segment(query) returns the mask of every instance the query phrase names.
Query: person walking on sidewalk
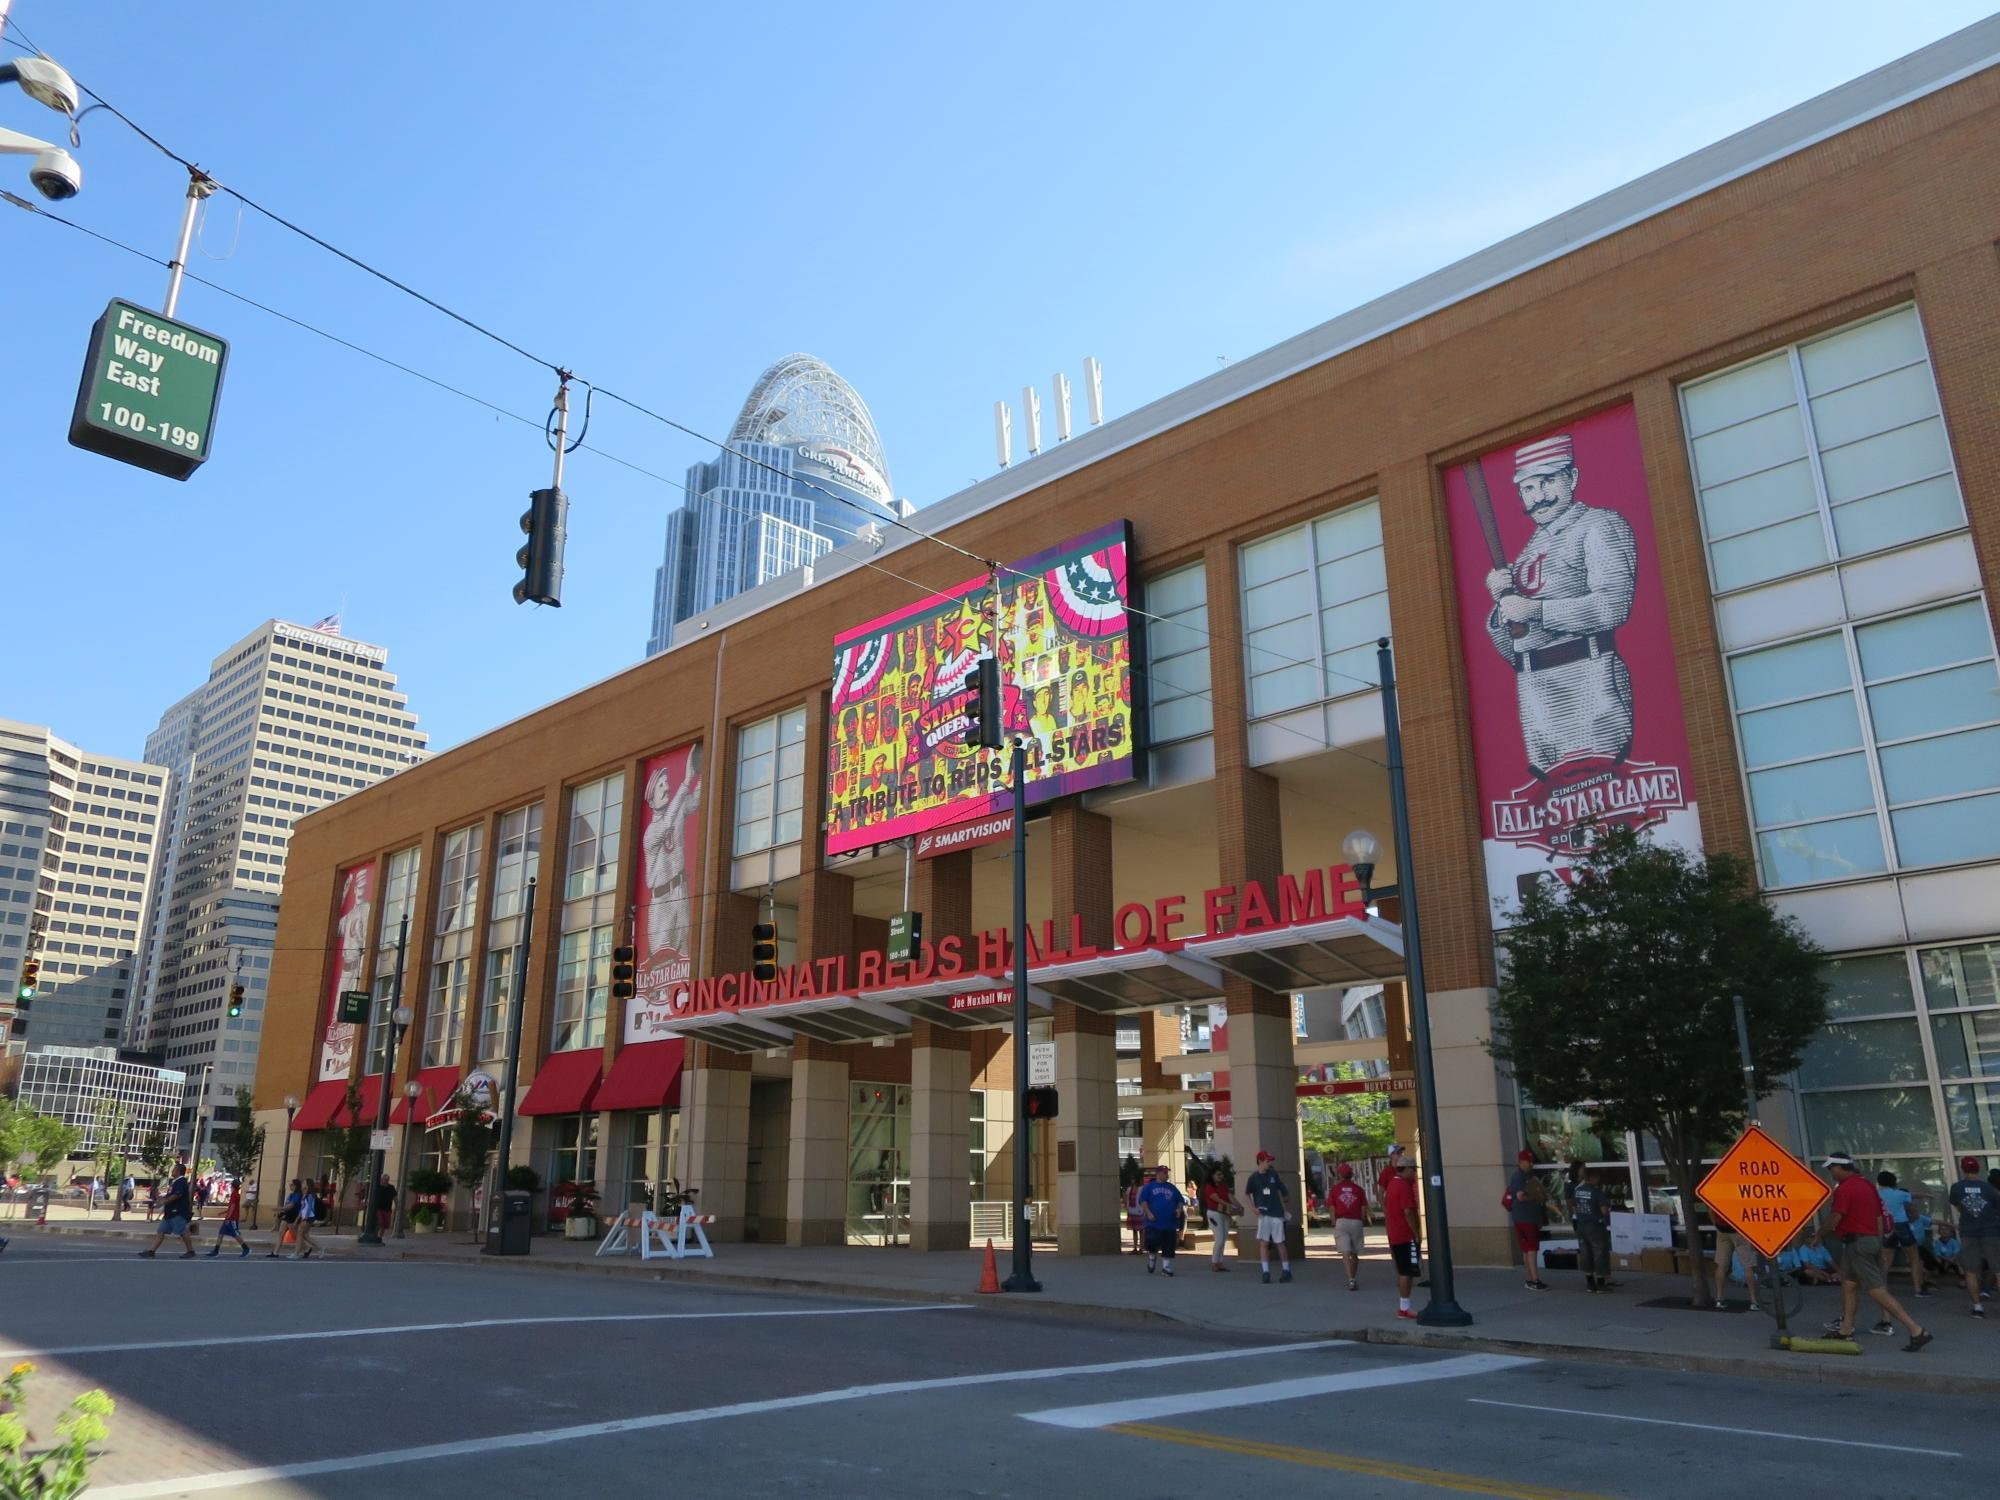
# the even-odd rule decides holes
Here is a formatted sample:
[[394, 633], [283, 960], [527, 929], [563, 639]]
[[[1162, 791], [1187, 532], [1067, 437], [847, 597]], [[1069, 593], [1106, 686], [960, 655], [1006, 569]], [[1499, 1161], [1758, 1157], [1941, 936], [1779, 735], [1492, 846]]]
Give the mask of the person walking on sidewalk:
[[1921, 1299], [1931, 1294], [1925, 1289], [1922, 1259], [1917, 1249], [1919, 1242], [1913, 1216], [1912, 1193], [1899, 1187], [1895, 1172], [1884, 1170], [1877, 1175], [1878, 1194], [1883, 1204], [1887, 1232], [1884, 1238], [1882, 1258], [1885, 1280], [1894, 1269], [1898, 1255], [1906, 1253], [1910, 1266], [1914, 1295]]
[[1395, 1174], [1384, 1194], [1383, 1212], [1391, 1256], [1396, 1272], [1399, 1304], [1397, 1316], [1400, 1320], [1413, 1321], [1418, 1317], [1411, 1305], [1411, 1291], [1417, 1274], [1419, 1226], [1416, 1186], [1416, 1162], [1406, 1155], [1397, 1160]]
[[1589, 1292], [1598, 1293], [1609, 1289], [1611, 1262], [1609, 1216], [1609, 1202], [1604, 1192], [1599, 1169], [1586, 1166], [1572, 1188], [1571, 1199], [1573, 1225], [1578, 1240], [1579, 1264]]
[[2000, 1195], [1981, 1174], [1979, 1159], [1970, 1156], [1960, 1159], [1962, 1178], [1951, 1187], [1948, 1197], [1957, 1217], [1959, 1240], [1957, 1259], [1971, 1300], [1971, 1315], [1984, 1318], [1982, 1287], [1988, 1272], [2000, 1272]]
[[234, 1239], [239, 1247], [239, 1258], [246, 1258], [252, 1253], [240, 1234], [240, 1221], [242, 1209], [242, 1186], [239, 1178], [232, 1187], [223, 1218], [218, 1227], [216, 1243], [208, 1253], [208, 1258], [216, 1258], [220, 1254], [224, 1240]]
[[1358, 1265], [1369, 1215], [1367, 1194], [1355, 1180], [1353, 1165], [1343, 1162], [1338, 1166], [1337, 1179], [1331, 1195], [1331, 1208], [1334, 1221], [1336, 1249], [1346, 1264], [1348, 1291], [1358, 1291]]
[[296, 1259], [307, 1260], [318, 1247], [313, 1238], [313, 1228], [327, 1210], [328, 1198], [322, 1197], [320, 1187], [311, 1179], [306, 1179], [300, 1196], [298, 1220], [296, 1226]]
[[1883, 1210], [1876, 1188], [1859, 1172], [1851, 1155], [1833, 1152], [1824, 1161], [1836, 1181], [1831, 1206], [1835, 1217], [1834, 1234], [1840, 1244], [1839, 1269], [1842, 1282], [1842, 1316], [1826, 1324], [1826, 1331], [1842, 1338], [1853, 1338], [1860, 1294], [1864, 1291], [1886, 1316], [1874, 1326], [1874, 1332], [1893, 1333], [1892, 1319], [1906, 1327], [1910, 1336], [1903, 1351], [1916, 1352], [1932, 1341], [1932, 1335], [1909, 1316], [1886, 1287], [1881, 1261], [1880, 1228]]
[[1261, 1279], [1267, 1285], [1271, 1279], [1270, 1257], [1273, 1246], [1277, 1248], [1281, 1269], [1281, 1281], [1288, 1283], [1293, 1280], [1286, 1234], [1290, 1217], [1287, 1188], [1275, 1168], [1275, 1157], [1266, 1150], [1260, 1150], [1256, 1157], [1257, 1169], [1245, 1182], [1246, 1195], [1257, 1216], [1257, 1234]]
[[1221, 1167], [1217, 1166], [1211, 1169], [1207, 1183], [1202, 1186], [1201, 1200], [1207, 1223], [1212, 1235], [1212, 1270], [1223, 1273], [1230, 1269], [1225, 1259], [1234, 1220], [1242, 1211], [1242, 1205], [1234, 1198]]
[[184, 1165], [177, 1165], [162, 1201], [160, 1228], [149, 1247], [137, 1253], [143, 1258], [154, 1258], [160, 1246], [169, 1235], [180, 1237], [184, 1246], [183, 1258], [194, 1258], [196, 1253], [189, 1231], [192, 1213], [192, 1191]]
[[[1747, 1242], [1741, 1239], [1733, 1223], [1711, 1210], [1714, 1224], [1715, 1242], [1713, 1269], [1715, 1287], [1714, 1306], [1718, 1311], [1727, 1307], [1727, 1287], [1733, 1268]], [[1753, 1263], [1745, 1256], [1745, 1276], [1750, 1306], [1753, 1311], [1759, 1309]]]
[[1539, 1254], [1542, 1228], [1547, 1223], [1546, 1188], [1534, 1170], [1534, 1157], [1531, 1151], [1524, 1149], [1517, 1153], [1517, 1166], [1511, 1177], [1504, 1201], [1523, 1266], [1526, 1287], [1537, 1291], [1549, 1289], [1539, 1274]]
[[1171, 1180], [1168, 1166], [1161, 1164], [1153, 1168], [1153, 1180], [1140, 1190], [1139, 1201], [1145, 1224], [1144, 1234], [1148, 1274], [1161, 1270], [1170, 1278], [1173, 1274], [1173, 1262], [1183, 1220], [1187, 1200]]

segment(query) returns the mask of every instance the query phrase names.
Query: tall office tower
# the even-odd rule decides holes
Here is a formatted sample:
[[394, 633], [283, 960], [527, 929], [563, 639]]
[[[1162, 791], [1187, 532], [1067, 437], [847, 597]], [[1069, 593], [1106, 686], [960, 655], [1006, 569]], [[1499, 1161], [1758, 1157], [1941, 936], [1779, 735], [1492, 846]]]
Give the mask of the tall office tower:
[[807, 564], [853, 535], [860, 526], [910, 514], [911, 507], [895, 500], [876, 427], [864, 401], [841, 377], [816, 358], [798, 353], [776, 362], [759, 377], [716, 460], [688, 468], [685, 501], [668, 518], [664, 560], [656, 574], [653, 622], [646, 655], [657, 655], [668, 647], [675, 624], [746, 590]]
[[[234, 1124], [233, 1090], [252, 1084], [289, 834], [295, 819], [423, 760], [426, 740], [387, 666], [387, 648], [345, 638], [336, 619], [310, 627], [272, 620], [215, 658], [206, 682], [165, 711], [146, 749], [173, 773], [162, 855], [141, 980], [142, 1003], [127, 1038], [190, 1076], [184, 1137], [202, 1120], [218, 1131]], [[241, 1016], [229, 1017], [229, 991], [238, 982], [245, 988]]]
[[159, 765], [93, 754], [67, 743], [43, 727], [0, 718], [0, 1004], [14, 1005], [26, 959], [39, 958], [40, 978], [29, 1008], [12, 1012], [16, 1023], [0, 1030], [12, 1052], [52, 1045], [99, 1047], [119, 1040], [132, 1006], [150, 888], [158, 854], [167, 772]]

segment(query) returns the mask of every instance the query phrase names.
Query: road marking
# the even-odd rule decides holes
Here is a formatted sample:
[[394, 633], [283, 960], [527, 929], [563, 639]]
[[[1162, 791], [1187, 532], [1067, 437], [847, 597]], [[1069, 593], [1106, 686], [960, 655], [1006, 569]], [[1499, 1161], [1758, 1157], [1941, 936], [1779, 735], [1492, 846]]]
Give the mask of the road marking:
[[1333, 1339], [1185, 1354], [1073, 1366], [983, 1373], [847, 1387], [786, 1397], [390, 1450], [277, 1466], [236, 1469], [104, 1487], [91, 1492], [92, 1500], [151, 1500], [155, 1497], [214, 1491], [430, 1460], [459, 1458], [586, 1439], [903, 1394], [1134, 1371], [1344, 1347], [1352, 1341]]
[[1019, 1414], [1028, 1420], [1073, 1429], [1103, 1428], [1161, 1417], [1264, 1404], [1343, 1392], [1485, 1374], [1535, 1363], [1529, 1358], [1476, 1354], [1423, 1363], [1381, 1366], [1225, 1389], [1187, 1392]]
[[0, 1361], [173, 1349], [299, 1342], [462, 1330], [560, 1324], [627, 1323], [699, 1320], [783, 1318], [831, 1316], [867, 1316], [902, 1313], [973, 1310], [966, 1303], [817, 1309], [656, 1313], [500, 1318], [342, 1329], [304, 1330], [262, 1334], [170, 1339], [47, 1348], [0, 1350]]
[[1624, 1414], [1509, 1402], [1478, 1398], [1466, 1398], [1470, 1403], [1493, 1406], [1722, 1433], [1905, 1453], [1926, 1456], [1961, 1457], [1956, 1451], [1753, 1429], [1636, 1416]]
[[1112, 1432], [1241, 1456], [1254, 1457], [1476, 1494], [1501, 1497], [1505, 1500], [1610, 1500], [1602, 1495], [1514, 1483], [1505, 1480], [1432, 1469], [1300, 1447], [1264, 1443], [1142, 1423], [1128, 1423], [1108, 1428]]

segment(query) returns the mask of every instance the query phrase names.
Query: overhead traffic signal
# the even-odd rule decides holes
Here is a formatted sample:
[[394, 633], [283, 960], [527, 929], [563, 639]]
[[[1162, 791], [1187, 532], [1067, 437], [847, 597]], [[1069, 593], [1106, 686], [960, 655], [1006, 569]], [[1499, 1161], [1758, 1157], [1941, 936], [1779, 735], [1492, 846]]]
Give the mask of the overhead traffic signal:
[[567, 498], [560, 489], [550, 488], [530, 492], [531, 508], [520, 518], [520, 527], [529, 540], [518, 550], [516, 560], [523, 570], [523, 577], [512, 589], [515, 603], [533, 602], [559, 608], [566, 532]]
[[1035, 1086], [1027, 1089], [1024, 1095], [1024, 1113], [1029, 1120], [1053, 1120], [1057, 1118], [1059, 1101], [1057, 1089], [1049, 1086]]
[[754, 925], [752, 937], [753, 978], [758, 982], [767, 983], [775, 980], [777, 972], [777, 929], [774, 924], [761, 922]]
[[26, 1010], [30, 1005], [38, 989], [39, 983], [40, 959], [32, 956], [25, 959], [21, 969], [18, 985], [16, 1002], [19, 1009]]
[[628, 945], [615, 948], [612, 954], [611, 995], [614, 1000], [625, 1000], [633, 998], [636, 992], [635, 948]]
[[1002, 721], [999, 664], [994, 658], [984, 658], [976, 662], [966, 678], [967, 697], [964, 712], [969, 722], [964, 737], [964, 744], [985, 749], [998, 749], [1004, 744], [1004, 728]]
[[227, 1016], [231, 1018], [238, 1018], [243, 1014], [245, 993], [245, 987], [240, 981], [231, 985], [228, 994]]

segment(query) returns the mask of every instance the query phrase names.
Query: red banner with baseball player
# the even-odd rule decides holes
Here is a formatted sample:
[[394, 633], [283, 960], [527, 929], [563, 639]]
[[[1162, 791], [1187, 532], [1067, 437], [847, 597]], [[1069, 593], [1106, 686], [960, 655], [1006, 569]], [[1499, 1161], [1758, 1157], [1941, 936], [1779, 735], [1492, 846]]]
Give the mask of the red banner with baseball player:
[[1028, 797], [1031, 804], [1131, 778], [1136, 764], [1128, 525], [1121, 520], [1011, 565], [1000, 573], [997, 607], [983, 575], [835, 637], [835, 677], [829, 717], [827, 853], [834, 854], [983, 817], [1009, 803], [1008, 753], [965, 747], [967, 677], [987, 646], [989, 612], [1001, 670], [1004, 728], [1026, 738]]
[[367, 989], [364, 976], [374, 905], [375, 867], [372, 862], [343, 869], [338, 873], [334, 957], [323, 1013], [324, 1024], [317, 1080], [343, 1079], [349, 1076], [357, 1026], [339, 1020], [339, 998], [343, 992]]
[[1634, 408], [1627, 402], [1446, 470], [1444, 477], [1470, 707], [1488, 889], [1496, 923], [1504, 924], [1528, 881], [1564, 879], [1594, 826], [1627, 825], [1697, 853], [1701, 840], [1672, 645]]
[[635, 917], [635, 995], [626, 1008], [624, 1040], [639, 1043], [669, 1035], [657, 1022], [670, 1015], [667, 997], [672, 988], [685, 985], [691, 974], [694, 937], [694, 881], [699, 872], [699, 839], [702, 785], [700, 744], [688, 744], [651, 758], [644, 764], [634, 899]]

